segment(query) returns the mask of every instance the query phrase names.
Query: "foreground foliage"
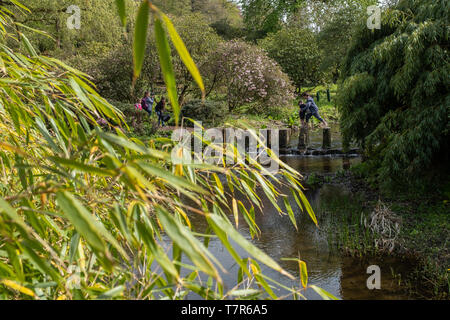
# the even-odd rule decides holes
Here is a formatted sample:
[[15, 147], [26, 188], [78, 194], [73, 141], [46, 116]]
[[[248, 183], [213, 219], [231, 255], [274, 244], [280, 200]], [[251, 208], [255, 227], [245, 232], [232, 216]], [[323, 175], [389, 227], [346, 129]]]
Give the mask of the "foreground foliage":
[[[261, 272], [260, 263], [293, 279], [279, 264], [239, 234], [229, 219], [229, 214], [234, 216], [236, 226], [243, 219], [254, 237], [260, 234], [253, 217], [261, 208], [263, 200], [254, 192], [258, 187], [281, 214], [287, 214], [295, 224], [293, 209], [284, 195], [277, 190], [281, 183], [289, 185], [298, 205], [315, 218], [298, 182], [301, 175], [282, 163], [279, 176], [263, 175], [264, 170], [258, 163], [240, 158], [234, 167], [226, 168], [203, 164], [176, 164], [172, 162], [169, 142], [163, 151], [156, 149], [152, 141], [146, 143], [126, 136], [122, 113], [93, 91], [86, 75], [77, 71], [55, 59], [39, 55], [23, 33], [17, 40], [3, 30], [1, 38], [21, 42], [28, 49], [28, 56], [0, 45], [0, 190], [0, 298], [71, 299], [113, 298], [146, 299], [164, 298], [179, 299], [192, 292], [206, 299], [249, 296], [277, 298], [276, 289], [284, 286], [273, 282]], [[148, 1], [142, 1], [137, 18], [134, 45], [134, 75], [136, 79], [142, 69], [148, 20], [152, 11], [160, 61], [170, 99], [175, 113], [179, 112], [174, 75], [165, 27], [183, 61], [203, 92], [204, 88], [194, 64], [168, 18]], [[210, 237], [218, 238], [239, 266], [238, 285], [234, 288], [225, 288], [221, 274], [227, 272], [207, 249]], [[298, 288], [283, 288], [296, 297], [301, 297], [301, 291], [311, 287], [327, 299], [330, 295], [307, 282], [306, 264], [299, 260], [302, 285]], [[188, 217], [193, 214], [201, 215], [208, 226], [206, 234], [196, 233]], [[126, 21], [124, 1], [118, 0], [121, 21]], [[239, 257], [231, 240], [249, 254], [245, 257]], [[4, 14], [0, 24], [14, 26], [14, 21]], [[96, 123], [99, 118], [110, 119], [105, 130]], [[237, 194], [248, 200], [247, 206], [237, 199]], [[284, 206], [277, 203], [282, 198]], [[243, 283], [253, 283], [252, 288]]]

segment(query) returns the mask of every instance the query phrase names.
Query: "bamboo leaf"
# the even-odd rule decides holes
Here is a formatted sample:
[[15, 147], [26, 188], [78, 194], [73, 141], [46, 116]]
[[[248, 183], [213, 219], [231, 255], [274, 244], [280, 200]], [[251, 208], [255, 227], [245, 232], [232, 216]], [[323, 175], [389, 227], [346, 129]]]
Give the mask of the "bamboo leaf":
[[177, 32], [173, 24], [169, 18], [165, 14], [161, 13], [161, 15], [167, 27], [168, 32], [175, 47], [181, 59], [191, 74], [194, 79], [201, 90], [203, 97], [205, 94], [205, 89], [203, 81], [199, 71], [196, 65], [188, 51], [183, 41]]
[[13, 281], [5, 279], [1, 279], [3, 280], [0, 280], [0, 283], [12, 289], [20, 292], [26, 295], [33, 297], [35, 297], [35, 293], [32, 290], [25, 287]]
[[308, 286], [311, 288], [323, 298], [323, 299], [328, 300], [339, 300], [339, 299], [330, 293], [321, 288], [318, 287], [314, 285], [310, 285], [312, 286]]
[[211, 220], [229, 236], [240, 246], [244, 249], [256, 259], [271, 268], [292, 279], [295, 278], [287, 272], [275, 261], [265, 253], [261, 250], [255, 246], [241, 235], [231, 224], [231, 223], [220, 216], [215, 214], [209, 216]]
[[172, 107], [176, 124], [177, 126], [179, 120], [180, 108], [178, 102], [178, 98], [177, 91], [176, 82], [171, 59], [171, 52], [169, 44], [164, 30], [162, 21], [155, 15], [155, 28], [154, 26], [156, 42], [161, 68], [166, 86], [168, 94]]
[[147, 36], [149, 24], [149, 8], [148, 1], [144, 0], [139, 7], [136, 22], [134, 37], [133, 45], [134, 77], [134, 83], [140, 75], [144, 60], [147, 40]]
[[124, 0], [115, 0], [115, 1], [120, 19], [123, 27], [126, 27], [127, 18], [126, 13], [126, 1]]
[[298, 261], [299, 265], [300, 273], [302, 286], [306, 288], [308, 283], [308, 279], [307, 266], [305, 262], [300, 260]]
[[290, 219], [292, 223], [298, 232], [298, 229], [295, 216], [291, 206], [287, 197], [283, 197], [284, 204], [288, 213]]
[[83, 173], [89, 173], [102, 176], [112, 176], [116, 173], [113, 171], [80, 163], [74, 160], [57, 157], [49, 157], [49, 159], [57, 163], [73, 169], [76, 169]]
[[36, 57], [37, 55], [37, 54], [34, 48], [27, 37], [22, 33], [20, 33], [20, 35], [24, 43], [27, 50], [32, 57]]
[[158, 218], [165, 231], [169, 236], [200, 270], [213, 277], [218, 281], [221, 282], [221, 278], [216, 269], [207, 257], [206, 250], [201, 242], [196, 239], [191, 233], [165, 210], [161, 207], [157, 207], [157, 212]]
[[119, 244], [105, 228], [102, 223], [94, 218], [87, 210], [73, 195], [68, 192], [58, 192], [57, 197], [58, 203], [67, 217], [73, 224], [77, 230], [88, 242], [92, 247], [105, 254], [106, 254], [106, 247], [102, 237], [106, 238], [122, 255], [124, 257], [128, 257], [124, 250]]
[[121, 285], [105, 292], [97, 297], [97, 300], [102, 300], [111, 299], [115, 297], [123, 295], [123, 291], [125, 290], [125, 286]]

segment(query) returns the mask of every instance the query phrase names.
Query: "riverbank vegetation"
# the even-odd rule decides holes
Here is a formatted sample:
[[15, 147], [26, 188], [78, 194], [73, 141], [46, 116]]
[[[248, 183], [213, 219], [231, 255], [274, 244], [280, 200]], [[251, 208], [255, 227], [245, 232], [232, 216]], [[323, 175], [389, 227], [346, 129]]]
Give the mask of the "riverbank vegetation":
[[363, 177], [358, 174], [358, 166], [354, 166], [350, 171], [339, 171], [333, 175], [310, 175], [305, 182], [306, 186], [313, 189], [319, 189], [324, 187], [328, 184], [341, 186], [341, 192], [333, 193], [325, 193], [326, 197], [322, 195], [320, 206], [317, 210], [318, 220], [323, 230], [327, 235], [330, 247], [334, 248], [347, 255], [364, 261], [373, 258], [381, 259], [393, 257], [405, 261], [401, 277], [404, 289], [415, 298], [424, 298], [447, 299], [450, 293], [448, 276], [449, 242], [448, 231], [450, 227], [450, 217], [448, 213], [448, 202], [444, 200], [438, 195], [433, 196], [421, 195], [412, 198], [410, 193], [396, 194], [383, 194]]

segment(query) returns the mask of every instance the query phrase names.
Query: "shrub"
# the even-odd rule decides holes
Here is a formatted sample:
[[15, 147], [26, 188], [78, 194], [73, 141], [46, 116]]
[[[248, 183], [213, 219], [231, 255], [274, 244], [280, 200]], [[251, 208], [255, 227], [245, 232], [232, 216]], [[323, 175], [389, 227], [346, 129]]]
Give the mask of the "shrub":
[[227, 114], [227, 107], [224, 101], [215, 101], [209, 100], [203, 101], [199, 99], [188, 101], [184, 106], [182, 112], [183, 117], [191, 118], [197, 121], [202, 121], [204, 125], [216, 125], [221, 123]]
[[289, 76], [297, 88], [301, 90], [304, 86], [317, 84], [321, 82], [324, 75], [319, 69], [322, 59], [322, 55], [316, 42], [314, 33], [307, 29], [299, 29], [295, 27], [286, 27], [260, 41], [260, 45], [266, 50], [269, 56], [276, 61]]
[[348, 53], [342, 72], [342, 81], [339, 94], [342, 130], [346, 144], [353, 140], [364, 146], [377, 175], [380, 183], [385, 187], [398, 190], [398, 187], [413, 188], [428, 186], [436, 189], [436, 182], [445, 181], [449, 173], [450, 148], [449, 123], [448, 119], [450, 101], [449, 88], [449, 67], [447, 13], [450, 8], [448, 2], [425, 0], [418, 1], [404, 0], [383, 15], [381, 31], [368, 30], [363, 20], [354, 38], [354, 42]]
[[137, 99], [150, 87], [152, 74], [147, 68], [150, 68], [146, 63], [143, 74], [148, 75], [139, 78], [133, 88], [133, 67], [132, 52], [130, 48], [124, 45], [119, 45], [106, 56], [98, 62], [93, 71], [95, 71], [95, 83], [101, 95], [113, 100], [132, 102]]
[[111, 104], [115, 106], [119, 110], [123, 113], [125, 122], [127, 123], [130, 128], [130, 130], [134, 135], [141, 136], [148, 136], [152, 135], [157, 132], [157, 125], [156, 116], [150, 117], [146, 111], [142, 110], [137, 110], [133, 104], [114, 101], [111, 101]]
[[292, 102], [294, 89], [288, 76], [284, 73], [279, 65], [273, 60], [268, 57], [264, 50], [253, 45], [238, 40], [234, 40], [222, 44], [219, 48], [214, 63], [218, 66], [217, 69], [222, 76], [222, 80], [227, 92], [227, 100], [230, 112], [237, 107], [246, 104], [251, 104], [259, 113], [264, 112], [275, 106], [284, 106]]

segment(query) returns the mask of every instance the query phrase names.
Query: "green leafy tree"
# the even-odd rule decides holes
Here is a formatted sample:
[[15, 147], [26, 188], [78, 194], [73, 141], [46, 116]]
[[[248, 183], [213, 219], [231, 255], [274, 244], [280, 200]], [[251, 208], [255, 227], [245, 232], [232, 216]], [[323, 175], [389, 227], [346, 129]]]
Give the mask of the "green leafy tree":
[[[85, 1], [83, 0], [62, 0], [58, 1], [50, 0], [24, 0], [23, 3], [32, 13], [20, 8], [19, 9], [11, 3], [10, 7], [16, 15], [16, 20], [27, 26], [47, 32], [53, 39], [44, 36], [38, 33], [30, 32], [24, 28], [21, 31], [25, 33], [35, 45], [37, 49], [41, 52], [56, 54], [63, 58], [76, 53], [93, 43], [102, 43], [111, 47], [117, 40], [121, 38], [123, 29], [120, 23], [115, 6], [114, 1], [108, 0]], [[80, 8], [80, 16], [81, 20], [80, 29], [69, 29], [67, 23], [68, 19], [72, 16], [74, 12], [68, 14], [67, 9], [74, 5]], [[131, 3], [127, 6], [130, 10], [135, 6]]]
[[317, 37], [320, 50], [324, 53], [322, 62], [320, 69], [326, 76], [328, 82], [336, 83], [339, 77], [340, 69], [346, 54], [351, 44], [352, 36], [358, 24], [365, 16], [367, 19], [367, 6], [375, 3], [378, 1], [358, 0], [343, 0], [334, 2], [328, 5], [327, 9], [322, 11], [326, 12], [322, 17], [321, 27]]
[[275, 33], [271, 34], [266, 38], [260, 41], [260, 45], [267, 51], [268, 55], [278, 63], [286, 74], [290, 77], [296, 88], [300, 89], [305, 86], [317, 85], [322, 81], [323, 73], [319, 69], [322, 59], [322, 55], [318, 47], [315, 36], [312, 31], [305, 29], [299, 29], [292, 27], [286, 27]]
[[196, 12], [201, 13], [208, 19], [208, 22], [213, 23], [219, 21], [226, 21], [231, 26], [235, 26], [241, 25], [242, 19], [239, 8], [235, 2], [228, 0], [191, 0], [191, 4], [192, 12]]
[[[164, 85], [163, 77], [158, 58], [155, 35], [151, 32], [148, 36], [146, 51], [140, 78], [133, 84], [133, 64], [132, 51], [128, 43], [119, 44], [95, 65], [90, 69], [95, 71], [93, 75], [100, 93], [104, 96], [114, 100], [132, 102], [140, 98], [144, 91]], [[202, 75], [206, 86], [206, 97], [217, 87], [217, 80], [209, 65], [213, 53], [217, 48], [221, 39], [209, 25], [204, 15], [200, 13], [190, 13], [180, 16], [174, 16], [173, 22]], [[184, 103], [186, 96], [190, 95], [201, 97], [201, 92], [196, 85], [193, 77], [181, 59], [175, 53], [173, 43], [170, 43], [173, 53], [173, 66], [177, 79], [177, 90], [180, 106]]]
[[398, 5], [383, 12], [381, 29], [372, 31], [366, 27], [365, 21], [361, 21], [360, 26], [342, 69], [342, 82], [339, 89], [342, 132], [347, 143], [353, 139], [364, 146], [380, 183], [384, 186], [416, 186], [420, 183], [439, 180], [448, 175], [449, 147], [450, 70], [448, 46], [448, 16], [450, 5], [448, 1], [421, 0], [401, 0]]
[[303, 1], [301, 0], [278, 0], [274, 1], [270, 0], [240, 0], [239, 3], [240, 3], [243, 14], [246, 31], [247, 39], [255, 41], [264, 38], [267, 34], [275, 32], [282, 28], [285, 18], [295, 12]]

